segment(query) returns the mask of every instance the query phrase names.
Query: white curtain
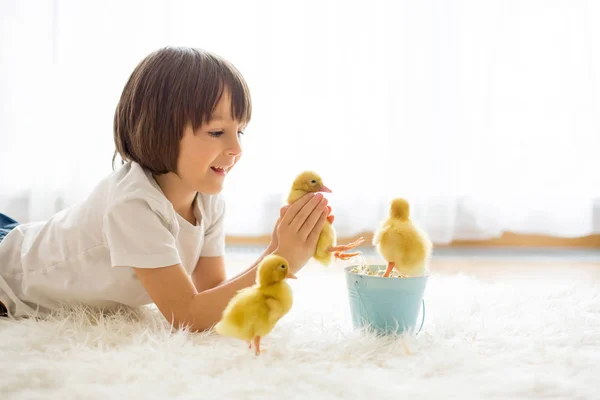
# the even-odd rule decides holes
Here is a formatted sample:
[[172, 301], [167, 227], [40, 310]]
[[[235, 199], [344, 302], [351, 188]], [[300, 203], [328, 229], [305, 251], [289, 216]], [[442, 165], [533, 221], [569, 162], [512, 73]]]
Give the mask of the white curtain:
[[41, 219], [84, 198], [99, 179], [111, 171], [113, 113], [124, 83], [137, 63], [148, 53], [164, 45], [194, 46], [216, 52], [233, 62], [247, 79], [253, 98], [253, 119], [245, 134], [245, 156], [228, 178], [225, 194], [228, 201], [227, 232], [232, 235], [268, 234], [294, 175], [307, 168], [317, 170], [334, 193], [330, 196], [340, 236], [377, 228], [391, 198], [402, 195], [412, 202], [414, 217], [439, 244], [456, 239], [489, 239], [507, 231], [572, 237], [600, 232], [600, 3], [592, 1], [559, 0], [469, 1], [333, 1], [119, 1], [85, 2], [73, 0], [33, 1], [4, 0], [0, 2], [1, 23], [0, 52], [0, 210], [24, 222]]

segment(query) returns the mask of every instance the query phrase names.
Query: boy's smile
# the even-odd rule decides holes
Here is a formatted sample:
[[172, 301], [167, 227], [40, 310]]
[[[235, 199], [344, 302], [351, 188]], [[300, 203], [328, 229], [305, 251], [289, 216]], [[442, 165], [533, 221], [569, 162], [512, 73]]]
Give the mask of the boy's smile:
[[220, 167], [212, 166], [211, 169], [212, 170], [217, 174], [221, 176], [225, 176], [227, 173], [230, 167]]

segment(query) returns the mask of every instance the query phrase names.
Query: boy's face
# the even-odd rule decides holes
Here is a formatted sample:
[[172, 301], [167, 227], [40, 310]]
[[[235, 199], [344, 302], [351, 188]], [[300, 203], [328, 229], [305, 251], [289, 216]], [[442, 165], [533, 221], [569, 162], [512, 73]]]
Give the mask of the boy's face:
[[243, 127], [240, 122], [232, 119], [231, 112], [230, 94], [225, 91], [215, 109], [211, 122], [202, 126], [198, 131], [194, 132], [190, 124], [185, 128], [180, 145], [178, 163], [178, 174], [181, 178], [182, 182], [192, 190], [208, 194], [216, 194], [222, 191], [225, 177], [237, 162], [242, 154], [240, 138]]

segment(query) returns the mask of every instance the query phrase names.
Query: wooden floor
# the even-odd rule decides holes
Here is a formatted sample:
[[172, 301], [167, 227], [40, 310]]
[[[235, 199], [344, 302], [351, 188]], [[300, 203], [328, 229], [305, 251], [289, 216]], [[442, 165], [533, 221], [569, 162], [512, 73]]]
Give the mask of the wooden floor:
[[513, 280], [545, 280], [587, 281], [591, 280], [600, 283], [600, 263], [591, 263], [571, 262], [562, 260], [558, 261], [529, 261], [523, 262], [512, 260], [466, 260], [434, 261], [431, 266], [431, 272], [446, 275], [453, 275], [462, 274], [475, 277], [484, 281]]
[[[472, 254], [467, 251], [453, 253], [444, 251], [442, 255], [434, 256], [430, 265], [431, 273], [449, 276], [456, 275], [466, 275], [488, 282], [512, 280], [553, 281], [561, 280], [567, 282], [594, 281], [600, 285], [600, 251], [583, 253], [583, 257], [574, 252], [556, 252], [541, 256], [534, 252], [532, 256], [527, 256], [527, 252], [517, 252], [513, 255], [499, 255], [491, 250], [489, 254], [482, 250]], [[326, 268], [312, 261], [305, 266], [303, 272], [314, 274], [328, 274], [341, 273], [343, 267], [361, 261], [356, 259], [347, 262], [339, 261], [334, 265]], [[230, 256], [227, 264], [229, 273], [247, 268], [257, 257], [258, 253], [240, 254]], [[371, 264], [382, 264], [382, 260], [375, 254], [364, 254], [365, 262]]]
[[[451, 275], [463, 274], [487, 281], [518, 279], [523, 280], [552, 280], [579, 281], [590, 280], [600, 283], [600, 234], [574, 238], [552, 237], [537, 235], [524, 235], [507, 232], [497, 239], [473, 241], [456, 241], [446, 245], [435, 245], [431, 269], [432, 273]], [[248, 238], [244, 237], [228, 237], [227, 241], [230, 246], [243, 248], [249, 246], [262, 249], [255, 255], [250, 255], [243, 261], [236, 257], [232, 264], [237, 268], [251, 264], [269, 241], [269, 236]], [[366, 262], [382, 264], [370, 246], [361, 246]], [[351, 237], [339, 238], [338, 243], [350, 242], [363, 235], [366, 243], [371, 243], [371, 233], [367, 232]], [[324, 269], [317, 264], [309, 263], [304, 269], [317, 273], [323, 273]], [[340, 271], [346, 263], [338, 262], [333, 268], [324, 271]]]

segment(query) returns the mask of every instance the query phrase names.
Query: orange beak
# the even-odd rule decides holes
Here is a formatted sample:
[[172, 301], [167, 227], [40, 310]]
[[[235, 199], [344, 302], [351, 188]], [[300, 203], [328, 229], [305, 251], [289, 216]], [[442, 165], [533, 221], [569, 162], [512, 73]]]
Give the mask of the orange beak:
[[289, 271], [286, 277], [286, 278], [291, 279], [297, 279], [297, 277], [293, 274], [290, 272]]
[[319, 191], [319, 192], [332, 193], [332, 192], [329, 188], [324, 185], [322, 185]]

